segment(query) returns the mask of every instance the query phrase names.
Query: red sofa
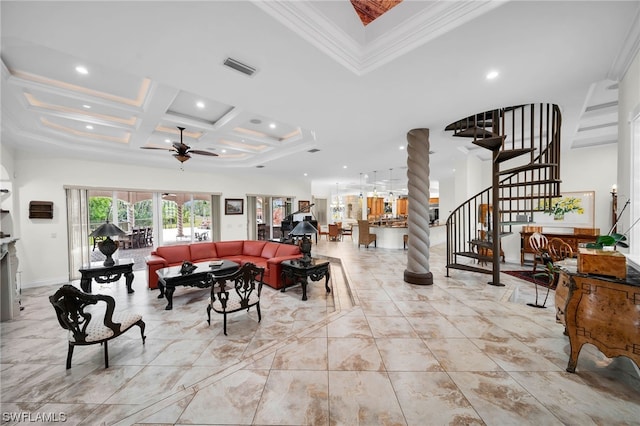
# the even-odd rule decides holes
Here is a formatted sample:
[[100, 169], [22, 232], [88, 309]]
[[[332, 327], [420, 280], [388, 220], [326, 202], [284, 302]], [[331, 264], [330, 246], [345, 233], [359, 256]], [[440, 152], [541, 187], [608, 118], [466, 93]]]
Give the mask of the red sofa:
[[296, 259], [302, 257], [302, 253], [297, 245], [285, 244], [275, 242], [251, 240], [236, 240], [238, 241], [201, 242], [185, 245], [160, 246], [145, 259], [148, 267], [148, 285], [151, 290], [157, 288], [158, 279], [156, 271], [165, 267], [181, 265], [183, 261], [189, 261], [194, 263], [225, 259], [242, 264], [250, 262], [265, 269], [263, 280], [265, 284], [277, 289], [281, 288], [281, 268], [280, 263], [284, 260]]

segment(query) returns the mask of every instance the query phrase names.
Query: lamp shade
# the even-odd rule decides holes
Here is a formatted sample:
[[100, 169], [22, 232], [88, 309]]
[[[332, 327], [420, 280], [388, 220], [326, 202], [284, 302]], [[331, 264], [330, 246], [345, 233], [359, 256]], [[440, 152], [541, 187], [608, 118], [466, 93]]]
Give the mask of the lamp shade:
[[101, 225], [90, 234], [90, 237], [98, 237], [119, 236], [123, 236], [127, 234], [117, 226], [107, 221], [107, 222]]
[[316, 234], [317, 230], [310, 222], [306, 221], [302, 221], [297, 224], [290, 233], [292, 235], [299, 235]]

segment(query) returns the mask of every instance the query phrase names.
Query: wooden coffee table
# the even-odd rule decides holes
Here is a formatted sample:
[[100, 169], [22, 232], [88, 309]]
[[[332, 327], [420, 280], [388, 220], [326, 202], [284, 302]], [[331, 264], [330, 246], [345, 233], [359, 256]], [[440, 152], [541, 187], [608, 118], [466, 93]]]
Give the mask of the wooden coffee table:
[[329, 266], [330, 262], [318, 259], [312, 259], [308, 262], [303, 262], [298, 259], [293, 260], [286, 260], [281, 262], [281, 276], [284, 286], [280, 292], [285, 292], [286, 288], [294, 285], [301, 284], [303, 292], [302, 300], [307, 300], [306, 289], [309, 277], [314, 281], [318, 281], [324, 277], [325, 279], [325, 287], [327, 294], [331, 291], [328, 285], [330, 277], [330, 270]]
[[192, 264], [197, 267], [190, 273], [181, 273], [181, 265], [159, 269], [157, 272], [158, 278], [158, 287], [160, 291], [158, 298], [162, 298], [166, 296], [168, 303], [164, 310], [172, 310], [173, 296], [176, 286], [189, 286], [201, 288], [205, 288], [210, 287], [211, 282], [208, 278], [208, 273], [213, 273], [214, 276], [225, 275], [236, 271], [240, 266], [238, 263], [227, 260], [223, 260], [221, 265], [217, 266], [211, 266], [211, 262], [202, 262]]

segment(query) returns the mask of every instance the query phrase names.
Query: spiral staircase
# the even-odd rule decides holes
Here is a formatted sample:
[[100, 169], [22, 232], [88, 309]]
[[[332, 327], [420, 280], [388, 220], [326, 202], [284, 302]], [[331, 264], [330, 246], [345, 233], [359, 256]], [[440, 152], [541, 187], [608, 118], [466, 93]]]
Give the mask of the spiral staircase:
[[491, 152], [492, 168], [492, 186], [467, 200], [453, 211], [446, 220], [447, 244], [446, 274], [450, 277], [450, 268], [494, 275], [489, 284], [500, 285], [501, 238], [512, 233], [513, 226], [520, 226], [528, 224], [535, 211], [543, 210], [543, 206], [551, 204], [551, 199], [560, 195], [560, 154], [561, 112], [556, 104], [527, 104], [488, 111], [459, 120], [446, 127], [446, 131], [454, 131], [453, 136], [472, 138], [472, 143]]

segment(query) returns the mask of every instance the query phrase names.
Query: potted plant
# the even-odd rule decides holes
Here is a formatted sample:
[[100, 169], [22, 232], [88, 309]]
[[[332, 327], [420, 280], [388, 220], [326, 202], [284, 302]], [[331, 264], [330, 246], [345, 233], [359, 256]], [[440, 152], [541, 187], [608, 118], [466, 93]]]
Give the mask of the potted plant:
[[[532, 307], [539, 308], [546, 308], [546, 304], [550, 290], [554, 283], [556, 279], [558, 268], [554, 265], [552, 260], [549, 257], [547, 253], [545, 257], [544, 253], [543, 256], [546, 261], [546, 266], [544, 270], [533, 275], [534, 282], [535, 286], [535, 292], [536, 296], [535, 303], [527, 303], [527, 305]], [[535, 279], [539, 277], [545, 277], [547, 281], [547, 291], [543, 303], [541, 304], [538, 303], [538, 280]]]
[[620, 246], [626, 248], [630, 246], [625, 242], [627, 239], [625, 235], [616, 233], [611, 233], [607, 235], [599, 235], [594, 243], [588, 243], [585, 247], [593, 249], [610, 250], [614, 250], [616, 246]]

